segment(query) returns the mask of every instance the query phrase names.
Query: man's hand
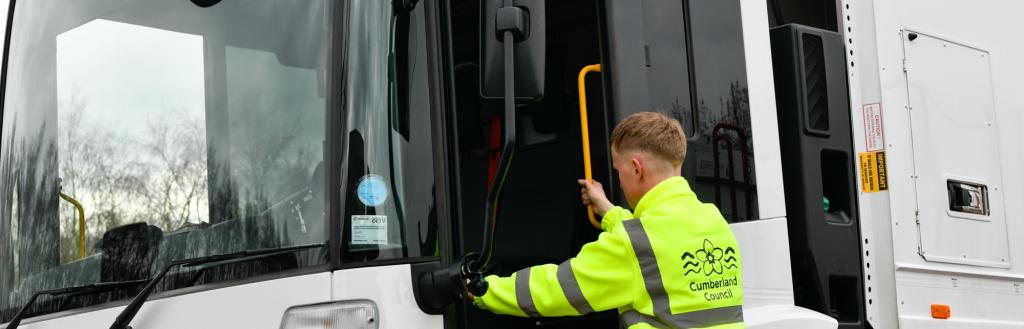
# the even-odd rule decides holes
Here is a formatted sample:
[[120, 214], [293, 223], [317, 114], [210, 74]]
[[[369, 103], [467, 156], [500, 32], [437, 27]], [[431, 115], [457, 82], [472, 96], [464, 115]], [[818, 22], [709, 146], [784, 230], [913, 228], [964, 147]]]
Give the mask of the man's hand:
[[582, 203], [593, 207], [594, 212], [598, 215], [603, 217], [610, 209], [614, 207], [612, 203], [607, 198], [601, 184], [595, 180], [589, 181], [585, 179], [581, 179], [577, 181], [581, 186], [581, 195]]
[[[468, 300], [472, 302], [476, 297], [467, 289], [465, 289], [465, 296], [466, 296]], [[464, 284], [468, 287], [468, 286], [471, 282], [471, 279], [468, 279], [468, 278], [464, 280]]]

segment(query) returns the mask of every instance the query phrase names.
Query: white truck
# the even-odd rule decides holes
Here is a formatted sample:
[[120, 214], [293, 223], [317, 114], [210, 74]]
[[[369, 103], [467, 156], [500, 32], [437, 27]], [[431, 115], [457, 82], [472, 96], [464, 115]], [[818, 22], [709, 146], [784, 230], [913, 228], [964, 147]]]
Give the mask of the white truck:
[[[689, 147], [682, 174], [704, 202], [717, 204], [738, 237], [743, 257], [744, 318], [748, 328], [1024, 328], [1024, 135], [1024, 46], [1012, 21], [1024, 8], [1019, 1], [836, 0], [608, 0], [586, 1], [500, 0], [12, 0], [1, 3], [3, 46], [0, 98], [0, 328], [619, 328], [615, 310], [564, 318], [519, 318], [490, 314], [459, 298], [463, 280], [484, 273], [508, 274], [527, 266], [565, 261], [598, 235], [580, 201], [576, 181], [587, 173], [616, 191], [606, 139], [617, 120], [636, 111], [659, 111], [679, 119], [687, 133]], [[600, 73], [582, 74], [581, 68], [600, 63]], [[581, 146], [590, 146], [587, 169]]]

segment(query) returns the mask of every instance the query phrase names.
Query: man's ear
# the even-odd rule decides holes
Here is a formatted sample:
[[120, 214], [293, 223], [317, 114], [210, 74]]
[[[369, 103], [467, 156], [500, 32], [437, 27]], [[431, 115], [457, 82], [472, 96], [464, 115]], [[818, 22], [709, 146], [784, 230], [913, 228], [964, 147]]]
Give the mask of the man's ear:
[[631, 157], [631, 163], [632, 169], [634, 172], [635, 177], [642, 180], [644, 178], [643, 175], [645, 172], [645, 170], [643, 162], [639, 157]]

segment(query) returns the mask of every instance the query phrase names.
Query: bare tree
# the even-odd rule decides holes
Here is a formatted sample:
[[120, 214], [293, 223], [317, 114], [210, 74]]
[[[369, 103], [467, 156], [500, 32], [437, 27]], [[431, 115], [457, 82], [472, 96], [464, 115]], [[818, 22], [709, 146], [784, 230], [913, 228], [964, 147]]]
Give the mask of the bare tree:
[[[64, 192], [78, 199], [85, 208], [87, 227], [87, 248], [91, 249], [108, 229], [135, 222], [146, 222], [169, 231], [190, 220], [199, 221], [205, 217], [206, 199], [206, 155], [204, 130], [198, 119], [180, 115], [176, 116], [168, 115], [148, 123], [142, 137], [133, 136], [105, 122], [90, 117], [88, 101], [74, 96], [67, 102], [61, 105], [58, 122], [59, 173]], [[61, 236], [61, 260], [68, 261], [77, 258], [78, 222], [77, 209], [63, 201], [60, 206]]]
[[190, 221], [196, 222], [207, 218], [206, 209], [207, 165], [205, 129], [198, 119], [172, 112], [148, 122], [146, 135], [141, 145], [146, 163], [151, 172], [145, 181], [142, 197], [148, 214], [155, 222], [151, 222], [166, 230], [174, 229]]

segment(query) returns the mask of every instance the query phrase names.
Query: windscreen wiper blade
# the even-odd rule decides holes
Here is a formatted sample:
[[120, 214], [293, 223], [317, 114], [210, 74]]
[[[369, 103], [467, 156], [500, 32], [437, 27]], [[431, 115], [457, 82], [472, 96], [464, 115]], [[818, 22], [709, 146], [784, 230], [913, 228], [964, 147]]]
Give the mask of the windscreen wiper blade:
[[111, 282], [105, 282], [79, 286], [43, 290], [35, 292], [7, 325], [6, 329], [17, 329], [21, 321], [27, 313], [28, 309], [32, 306], [38, 297], [43, 295], [56, 296], [75, 294], [96, 293], [108, 291], [125, 286], [136, 285], [148, 282], [148, 278], [142, 280], [138, 280]]
[[287, 253], [326, 246], [322, 243], [317, 244], [312, 244], [287, 247], [270, 248], [250, 250], [232, 253], [207, 256], [173, 261], [163, 268], [161, 272], [156, 276], [142, 289], [116, 318], [110, 329], [130, 329], [128, 325], [144, 304], [156, 286], [171, 269], [178, 266], [187, 267], [205, 264], [221, 262], [230, 263], [248, 260], [258, 257], [264, 257]]

